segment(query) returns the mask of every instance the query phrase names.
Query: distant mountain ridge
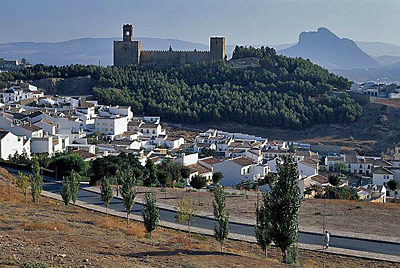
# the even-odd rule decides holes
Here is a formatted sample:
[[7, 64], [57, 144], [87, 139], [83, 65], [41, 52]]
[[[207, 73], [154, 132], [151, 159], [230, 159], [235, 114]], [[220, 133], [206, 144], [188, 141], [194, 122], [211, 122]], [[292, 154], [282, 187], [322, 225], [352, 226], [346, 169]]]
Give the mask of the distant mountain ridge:
[[292, 57], [298, 57], [307, 58], [316, 63], [328, 69], [345, 69], [368, 68], [377, 68], [381, 66], [377, 61], [360, 49], [354, 41], [346, 38], [340, 38], [326, 28], [320, 27], [317, 31], [307, 32], [303, 32], [300, 34], [298, 43], [291, 47], [277, 51], [281, 54]]
[[[99, 60], [102, 65], [112, 65], [113, 51], [113, 41], [121, 39], [119, 38], [83, 38], [81, 39], [75, 39], [67, 41], [51, 43], [52, 42], [20, 42], [0, 44], [0, 57], [7, 59], [20, 59], [24, 57], [29, 61], [34, 64], [42, 63], [46, 65], [57, 65], [82, 64], [86, 65], [93, 64], [99, 64]], [[139, 37], [134, 40], [140, 40], [142, 49], [147, 50], [167, 50], [170, 46], [175, 50], [208, 50], [208, 46], [198, 43], [189, 42], [176, 39], [165, 39], [157, 38]]]

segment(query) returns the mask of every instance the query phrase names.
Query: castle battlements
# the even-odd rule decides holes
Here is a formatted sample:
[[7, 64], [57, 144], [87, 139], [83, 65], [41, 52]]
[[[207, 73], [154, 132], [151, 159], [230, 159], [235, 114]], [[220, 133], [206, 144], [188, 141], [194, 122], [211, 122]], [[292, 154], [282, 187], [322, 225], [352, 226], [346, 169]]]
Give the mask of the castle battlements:
[[170, 50], [141, 50], [141, 45], [140, 41], [133, 41], [133, 26], [129, 24], [125, 24], [123, 27], [123, 41], [114, 41], [114, 66], [127, 66], [133, 64], [137, 65], [141, 64], [146, 65], [174, 66], [178, 65], [193, 64], [200, 62], [205, 62], [215, 60], [225, 60], [225, 37], [210, 37], [210, 51], [198, 50], [190, 50], [186, 51], [182, 50], [173, 50], [170, 46]]

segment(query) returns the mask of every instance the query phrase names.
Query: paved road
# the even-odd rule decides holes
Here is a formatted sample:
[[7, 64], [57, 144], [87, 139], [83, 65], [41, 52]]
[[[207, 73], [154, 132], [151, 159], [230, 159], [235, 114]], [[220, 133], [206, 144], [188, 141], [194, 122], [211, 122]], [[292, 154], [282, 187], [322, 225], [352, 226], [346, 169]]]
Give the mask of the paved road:
[[[349, 238], [339, 237], [332, 235], [331, 237], [330, 246], [338, 248], [348, 249], [369, 252], [400, 256], [400, 244], [385, 242], [377, 242], [368, 240]], [[96, 205], [103, 206], [99, 194], [83, 190], [86, 185], [82, 185], [78, 195], [78, 200]], [[322, 235], [300, 232], [299, 243], [318, 245], [322, 245]], [[254, 235], [254, 227], [248, 225], [233, 223], [230, 224], [231, 233], [252, 236]], [[194, 226], [206, 229], [214, 229], [214, 221], [208, 218], [196, 217], [193, 226]], [[50, 181], [45, 181], [43, 188], [44, 190], [59, 194], [61, 185], [52, 181], [47, 177]], [[160, 212], [160, 217], [162, 220], [175, 223], [175, 217], [176, 213], [172, 211], [161, 209]], [[125, 211], [122, 200], [113, 198], [110, 204], [110, 208], [119, 211]], [[137, 203], [136, 203], [131, 214], [141, 215], [142, 205]], [[10, 168], [6, 168], [12, 173], [17, 174], [16, 170]]]

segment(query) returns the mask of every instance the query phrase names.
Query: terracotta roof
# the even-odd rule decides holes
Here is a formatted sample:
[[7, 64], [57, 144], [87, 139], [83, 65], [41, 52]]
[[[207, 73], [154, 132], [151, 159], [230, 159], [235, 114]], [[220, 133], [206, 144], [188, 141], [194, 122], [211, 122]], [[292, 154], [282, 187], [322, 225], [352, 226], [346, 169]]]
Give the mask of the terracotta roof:
[[130, 121], [129, 123], [128, 121], [128, 126], [132, 126], [130, 127], [135, 126], [139, 126], [144, 123], [140, 121]]
[[254, 161], [252, 159], [244, 157], [240, 157], [238, 158], [234, 158], [229, 160], [232, 161], [242, 166], [248, 166], [254, 164]]
[[199, 172], [199, 174], [203, 174], [211, 172], [211, 169], [209, 169], [197, 163], [194, 164], [186, 166], [189, 168], [192, 173]]
[[315, 175], [310, 177], [311, 180], [316, 182], [320, 184], [324, 184], [329, 183], [329, 182], [328, 178], [319, 174]]
[[207, 164], [212, 166], [214, 164], [219, 163], [222, 161], [213, 157], [206, 157], [208, 158], [199, 159], [199, 161], [200, 161]]
[[318, 161], [315, 160], [311, 158], [307, 157], [306, 157], [301, 161], [299, 162], [303, 164], [304, 164], [313, 168], [317, 168]]

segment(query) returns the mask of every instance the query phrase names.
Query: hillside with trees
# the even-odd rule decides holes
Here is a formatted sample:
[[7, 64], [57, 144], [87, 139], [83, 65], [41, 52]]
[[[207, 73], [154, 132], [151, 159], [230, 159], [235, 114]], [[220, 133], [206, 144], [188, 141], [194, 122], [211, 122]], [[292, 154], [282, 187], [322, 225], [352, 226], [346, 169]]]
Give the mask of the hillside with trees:
[[333, 74], [307, 60], [277, 55], [273, 48], [254, 48], [236, 47], [233, 56], [234, 60], [250, 57], [258, 57], [259, 65], [255, 67], [243, 68], [236, 68], [233, 64], [220, 62], [202, 63], [162, 69], [151, 67], [132, 66], [123, 68], [74, 65], [59, 67], [53, 66], [35, 65], [32, 69], [0, 74], [0, 84], [17, 79], [32, 80], [47, 78], [67, 78], [90, 75], [94, 85], [92, 92], [99, 102], [105, 104], [131, 105], [136, 114], [140, 113], [162, 115], [164, 119], [178, 123], [229, 122], [251, 125], [297, 129], [316, 124], [355, 121], [361, 114], [363, 108], [344, 92], [351, 86], [347, 79]]

